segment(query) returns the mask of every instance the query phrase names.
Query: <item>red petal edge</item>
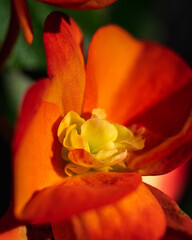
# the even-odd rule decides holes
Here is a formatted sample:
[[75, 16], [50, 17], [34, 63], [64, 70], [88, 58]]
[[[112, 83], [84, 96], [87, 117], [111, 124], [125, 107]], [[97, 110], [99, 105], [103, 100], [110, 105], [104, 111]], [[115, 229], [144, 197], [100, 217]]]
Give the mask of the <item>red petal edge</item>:
[[43, 189], [42, 191], [36, 192], [23, 211], [21, 218], [26, 220], [32, 223], [53, 222], [57, 222], [65, 220], [69, 218], [75, 214], [79, 214], [85, 211], [107, 205], [116, 201], [127, 195], [136, 189], [141, 182], [141, 176], [135, 173], [128, 173], [124, 174], [120, 173], [92, 173], [80, 176], [72, 177], [65, 178], [63, 184], [56, 185]]
[[[164, 239], [169, 239], [168, 236], [170, 236], [170, 239], [181, 239], [179, 236], [185, 236], [187, 237], [182, 239], [192, 239], [192, 221], [187, 214], [184, 213], [179, 207], [176, 202], [163, 193], [157, 189], [147, 184], [146, 185], [159, 202], [161, 206], [165, 213], [167, 224], [167, 232]], [[172, 237], [176, 236], [179, 238], [174, 238]]]

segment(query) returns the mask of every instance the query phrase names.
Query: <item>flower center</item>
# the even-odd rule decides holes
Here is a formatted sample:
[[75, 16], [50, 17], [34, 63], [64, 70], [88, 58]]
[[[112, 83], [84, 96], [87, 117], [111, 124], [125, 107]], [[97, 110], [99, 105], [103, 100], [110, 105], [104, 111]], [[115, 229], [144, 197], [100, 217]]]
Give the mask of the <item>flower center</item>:
[[104, 110], [100, 109], [95, 109], [92, 111], [92, 115], [90, 119], [86, 120], [80, 117], [77, 113], [72, 111], [68, 112], [66, 116], [62, 120], [59, 126], [57, 134], [60, 142], [63, 146], [61, 155], [66, 162], [65, 169], [65, 173], [69, 176], [76, 174], [81, 174], [87, 172], [91, 170], [98, 171], [114, 171], [116, 165], [122, 165], [125, 167], [124, 161], [128, 158], [131, 152], [142, 149], [144, 146], [144, 140], [141, 135], [135, 136], [131, 130], [121, 125], [109, 122], [110, 121], [105, 120], [106, 115]]

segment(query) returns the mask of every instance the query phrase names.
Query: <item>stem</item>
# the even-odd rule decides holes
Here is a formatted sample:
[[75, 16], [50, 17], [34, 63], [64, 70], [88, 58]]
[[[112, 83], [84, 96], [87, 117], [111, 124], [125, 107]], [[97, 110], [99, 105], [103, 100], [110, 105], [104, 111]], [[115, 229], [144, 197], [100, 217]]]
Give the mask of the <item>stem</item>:
[[15, 43], [16, 42], [19, 31], [19, 24], [18, 20], [13, 3], [11, 0], [11, 16], [7, 33], [1, 48], [0, 51], [0, 69], [2, 68], [5, 62], [12, 50]]

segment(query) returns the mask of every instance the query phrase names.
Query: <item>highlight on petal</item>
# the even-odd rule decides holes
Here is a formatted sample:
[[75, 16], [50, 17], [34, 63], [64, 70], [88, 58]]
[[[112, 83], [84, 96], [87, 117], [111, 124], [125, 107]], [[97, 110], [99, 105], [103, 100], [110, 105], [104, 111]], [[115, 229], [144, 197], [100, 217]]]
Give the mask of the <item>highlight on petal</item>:
[[24, 220], [28, 221], [32, 223], [39, 223], [58, 222], [63, 221], [70, 218], [73, 214], [79, 214], [90, 209], [94, 209], [114, 202], [129, 194], [136, 189], [141, 182], [141, 176], [137, 174], [133, 173], [120, 174], [118, 173], [93, 173], [80, 176], [76, 176], [71, 178], [68, 177], [63, 179], [63, 184], [55, 184], [51, 186], [38, 191], [34, 195], [30, 200], [22, 211], [19, 217]]
[[25, 0], [12, 0], [13, 7], [15, 8], [20, 25], [22, 29], [23, 33], [25, 39], [28, 44], [31, 44], [33, 40], [33, 31], [32, 24], [30, 16], [27, 5]]
[[97, 9], [105, 7], [111, 4], [117, 0], [38, 0], [38, 1], [42, 2], [56, 6], [64, 8], [80, 10], [86, 10]]
[[[192, 140], [191, 130], [192, 94], [192, 72], [189, 66], [178, 56], [173, 52], [167, 48], [154, 43], [138, 41], [131, 36], [118, 26], [110, 25], [98, 30], [95, 34], [90, 45], [86, 70], [87, 72], [87, 80], [85, 94], [84, 111], [89, 113], [91, 108], [96, 107], [103, 108], [107, 111], [108, 120], [113, 121], [128, 126], [134, 124], [144, 126], [147, 131], [145, 148], [141, 151], [137, 152], [133, 158], [127, 162], [130, 171], [140, 171], [140, 173], [145, 175], [152, 174], [163, 174], [174, 169], [184, 161], [192, 156], [192, 148], [191, 144]], [[156, 141], [150, 141], [153, 137]], [[157, 147], [162, 143], [161, 148]]]
[[[84, 112], [91, 112], [95, 108], [100, 108], [105, 109], [108, 117], [111, 121], [119, 123], [125, 123], [118, 119], [120, 107], [124, 106], [125, 104], [129, 104], [129, 98], [127, 94], [127, 98], [120, 102], [115, 97], [118, 91], [121, 87], [123, 83], [127, 81], [129, 75], [139, 55], [142, 50], [143, 46], [140, 42], [135, 39], [130, 35], [123, 29], [115, 25], [110, 25], [101, 28], [95, 33], [92, 39], [89, 47], [87, 64], [86, 69], [87, 78], [86, 85], [84, 105]], [[114, 102], [118, 101], [119, 105], [118, 108], [114, 108]], [[126, 116], [125, 120], [128, 118]]]
[[171, 236], [171, 230], [173, 235], [177, 232], [179, 234], [177, 235], [182, 234], [186, 235], [186, 239], [191, 238], [192, 236], [192, 221], [179, 207], [175, 202], [166, 195], [157, 189], [149, 185], [147, 185], [147, 186], [152, 193], [156, 198], [160, 204], [163, 209], [165, 213], [167, 225], [170, 236]]
[[84, 61], [81, 49], [82, 35], [80, 30], [77, 24], [73, 20], [63, 13], [59, 12], [52, 12], [47, 18], [45, 22], [43, 37], [45, 48], [47, 60], [48, 74], [51, 80], [51, 85], [46, 93], [45, 100], [51, 102], [55, 103], [59, 108], [63, 116], [70, 111], [74, 111], [81, 114], [84, 95], [85, 79], [85, 74]]
[[142, 177], [143, 181], [144, 182], [151, 185], [156, 188], [160, 190], [174, 200], [178, 202], [178, 201], [182, 200], [184, 194], [187, 188], [187, 184], [190, 174], [190, 169], [188, 163], [189, 162], [187, 162], [174, 170], [166, 174], [157, 176], [144, 176]]
[[60, 156], [61, 152], [60, 142], [57, 140], [57, 136], [58, 120], [60, 121], [60, 113], [58, 109], [54, 104], [45, 102], [40, 105], [40, 106], [37, 112], [33, 115], [22, 136], [20, 140], [19, 147], [15, 150], [14, 155], [13, 163], [14, 175], [14, 210], [17, 217], [19, 217], [21, 212], [25, 205], [30, 199], [35, 192], [39, 190], [54, 184], [62, 181], [65, 174], [63, 170], [64, 168], [62, 160]]
[[165, 231], [166, 227], [165, 217], [163, 211], [158, 202], [144, 184], [140, 184], [132, 193], [120, 199], [112, 204], [107, 205], [96, 209], [87, 211], [80, 214], [72, 216], [72, 218], [65, 222], [52, 224], [53, 234], [56, 240], [62, 240], [64, 236], [71, 240], [74, 239], [82, 240], [97, 239], [108, 240], [117, 239], [121, 240], [130, 239], [140, 239], [145, 240], [152, 239], [150, 240], [160, 239], [163, 235]]

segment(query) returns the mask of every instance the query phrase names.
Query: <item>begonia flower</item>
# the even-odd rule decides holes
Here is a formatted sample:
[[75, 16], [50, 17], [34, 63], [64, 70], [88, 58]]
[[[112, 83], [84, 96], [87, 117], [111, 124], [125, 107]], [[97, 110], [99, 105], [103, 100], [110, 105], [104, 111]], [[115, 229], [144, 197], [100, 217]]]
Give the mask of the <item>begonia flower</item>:
[[160, 191], [142, 182], [141, 176], [166, 174], [192, 157], [192, 72], [189, 66], [176, 54], [167, 48], [154, 43], [137, 40], [119, 26], [111, 25], [100, 28], [94, 35], [89, 47], [86, 67], [81, 49], [82, 43], [82, 33], [76, 23], [70, 18], [60, 12], [54, 12], [46, 19], [43, 36], [47, 60], [48, 78], [40, 79], [30, 88], [25, 97], [18, 121], [13, 145], [14, 191], [14, 214], [18, 219], [34, 224], [51, 224], [55, 240], [65, 239], [165, 239], [169, 236], [180, 235], [184, 237], [192, 236], [191, 220], [179, 208], [176, 203]]
[[[1, 67], [9, 54], [17, 38], [19, 31], [20, 27], [22, 29], [23, 35], [25, 39], [28, 44], [31, 44], [33, 40], [33, 29], [29, 11], [27, 5], [26, 0], [11, 0], [11, 14], [8, 31], [0, 50], [0, 65]], [[37, 0], [37, 1], [52, 5], [63, 8], [70, 9], [83, 10], [87, 10], [98, 9], [103, 8], [111, 4], [117, 0]]]

